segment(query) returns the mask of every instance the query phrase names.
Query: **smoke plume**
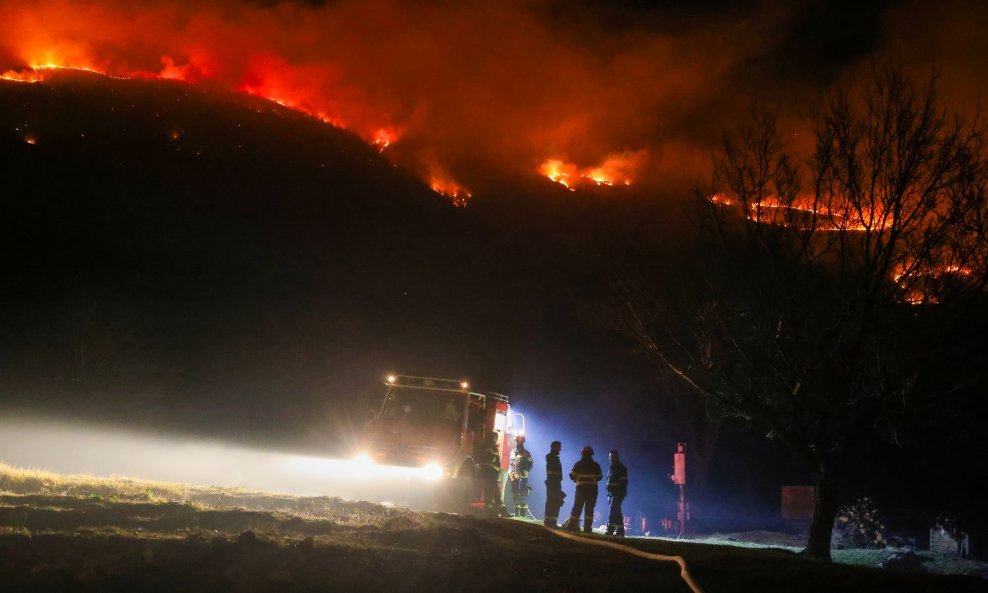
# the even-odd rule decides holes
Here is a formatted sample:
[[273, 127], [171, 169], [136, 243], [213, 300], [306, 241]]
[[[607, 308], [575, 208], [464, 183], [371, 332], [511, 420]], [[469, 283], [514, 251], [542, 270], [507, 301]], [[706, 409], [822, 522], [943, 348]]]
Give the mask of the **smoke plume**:
[[[862, 65], [878, 57], [898, 56], [911, 47], [905, 40], [922, 40], [929, 54], [910, 49], [910, 64], [936, 64], [957, 80], [950, 88], [970, 94], [983, 83], [985, 53], [970, 51], [985, 22], [984, 9], [972, 2], [938, 3], [936, 14], [919, 2], [883, 8], [842, 7], [837, 14], [810, 0], [795, 6], [772, 2], [740, 3], [696, 14], [633, 7], [605, 9], [601, 2], [567, 4], [545, 0], [478, 3], [377, 0], [319, 3], [220, 1], [0, 1], [0, 69], [13, 79], [26, 68], [52, 66], [87, 68], [115, 76], [163, 78], [205, 84], [263, 96], [352, 131], [445, 192], [463, 192], [488, 177], [544, 175], [551, 167], [570, 172], [586, 183], [675, 185], [694, 178], [703, 169], [724, 128], [761, 94], [795, 105], [794, 129], [832, 81], [861, 76]], [[856, 34], [832, 48], [834, 35], [849, 30]]]

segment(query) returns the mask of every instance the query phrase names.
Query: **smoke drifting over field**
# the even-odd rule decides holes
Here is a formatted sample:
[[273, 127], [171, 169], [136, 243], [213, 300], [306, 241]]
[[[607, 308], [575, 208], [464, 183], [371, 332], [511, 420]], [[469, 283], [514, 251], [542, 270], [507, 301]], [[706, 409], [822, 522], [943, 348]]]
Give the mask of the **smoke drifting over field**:
[[[90, 68], [113, 75], [159, 77], [212, 84], [268, 97], [354, 131], [438, 187], [468, 186], [491, 175], [543, 175], [546, 163], [557, 160], [570, 170], [596, 171], [585, 179], [595, 184], [658, 183], [665, 185], [689, 182], [702, 170], [725, 125], [761, 93], [810, 108], [817, 92], [843, 73], [853, 76], [874, 52], [909, 52], [902, 35], [943, 39], [933, 57], [949, 76], [955, 63], [965, 88], [977, 87], [986, 69], [972, 63], [963, 35], [941, 36], [940, 31], [962, 21], [973, 39], [977, 21], [974, 4], [938, 5], [938, 18], [930, 20], [927, 9], [907, 4], [889, 9], [829, 9], [809, 1], [794, 9], [778, 3], [740, 4], [688, 15], [670, 9], [608, 8], [607, 3], [507, 2], [426, 4], [396, 0], [330, 3], [153, 1], [145, 2], [44, 0], [0, 3], [0, 71], [48, 65]], [[808, 55], [822, 66], [794, 72], [786, 65], [794, 54]]]
[[84, 473], [102, 477], [123, 475], [136, 478], [181, 483], [233, 487], [296, 495], [332, 495], [346, 498], [395, 503], [427, 508], [440, 483], [412, 468], [370, 466], [346, 459], [245, 447], [178, 436], [140, 433], [116, 429], [103, 425], [92, 426], [19, 417], [0, 420], [0, 463], [8, 462], [21, 467], [44, 468], [67, 474]]

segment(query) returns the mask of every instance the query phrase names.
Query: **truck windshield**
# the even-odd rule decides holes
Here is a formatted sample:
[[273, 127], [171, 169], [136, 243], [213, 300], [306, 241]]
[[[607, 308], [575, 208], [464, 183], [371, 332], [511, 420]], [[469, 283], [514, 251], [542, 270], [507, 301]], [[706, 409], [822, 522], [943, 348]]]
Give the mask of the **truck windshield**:
[[447, 393], [430, 390], [403, 388], [405, 389], [394, 389], [385, 403], [381, 416], [384, 420], [406, 421], [415, 425], [447, 426], [457, 428], [461, 427], [464, 403], [464, 395], [455, 393]]

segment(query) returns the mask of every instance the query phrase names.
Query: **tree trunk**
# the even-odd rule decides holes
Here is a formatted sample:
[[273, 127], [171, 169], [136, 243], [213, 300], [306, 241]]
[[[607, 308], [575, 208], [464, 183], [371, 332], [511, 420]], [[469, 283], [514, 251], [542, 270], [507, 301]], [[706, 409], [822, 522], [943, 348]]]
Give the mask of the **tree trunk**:
[[[705, 497], [707, 490], [707, 486], [709, 479], [710, 455], [706, 452], [694, 448], [688, 451], [689, 456], [687, 465], [689, 476], [688, 482], [691, 497], [700, 498]], [[690, 451], [693, 455], [689, 455]]]
[[702, 499], [706, 496], [709, 477], [710, 465], [723, 426], [724, 416], [719, 406], [712, 412], [706, 404], [701, 408], [693, 403], [690, 409], [682, 411], [683, 416], [688, 418], [688, 426], [690, 433], [686, 440], [688, 446], [687, 453], [688, 457], [687, 468], [690, 493], [696, 499]]
[[687, 474], [690, 497], [698, 500], [702, 499], [707, 495], [711, 461], [716, 437], [703, 441], [696, 437], [687, 439]]
[[840, 501], [838, 480], [829, 468], [825, 467], [814, 473], [815, 495], [815, 506], [806, 549], [802, 550], [802, 555], [812, 558], [829, 561], [831, 560], [831, 544], [833, 527]]

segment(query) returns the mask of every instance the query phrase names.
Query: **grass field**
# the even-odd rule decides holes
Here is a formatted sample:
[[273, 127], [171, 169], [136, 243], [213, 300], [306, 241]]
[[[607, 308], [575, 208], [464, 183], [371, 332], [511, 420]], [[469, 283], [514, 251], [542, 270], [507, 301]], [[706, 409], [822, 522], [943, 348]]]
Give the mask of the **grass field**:
[[[0, 591], [366, 591], [370, 592], [537, 591], [688, 591], [676, 565], [634, 557], [622, 551], [564, 540], [538, 525], [514, 520], [496, 520], [439, 513], [427, 513], [329, 497], [298, 497], [126, 479], [60, 475], [0, 465]], [[975, 577], [895, 574], [865, 567], [821, 563], [800, 558], [788, 550], [632, 538], [625, 543], [644, 551], [683, 556], [696, 583], [707, 593], [731, 591], [982, 591], [987, 583]]]

